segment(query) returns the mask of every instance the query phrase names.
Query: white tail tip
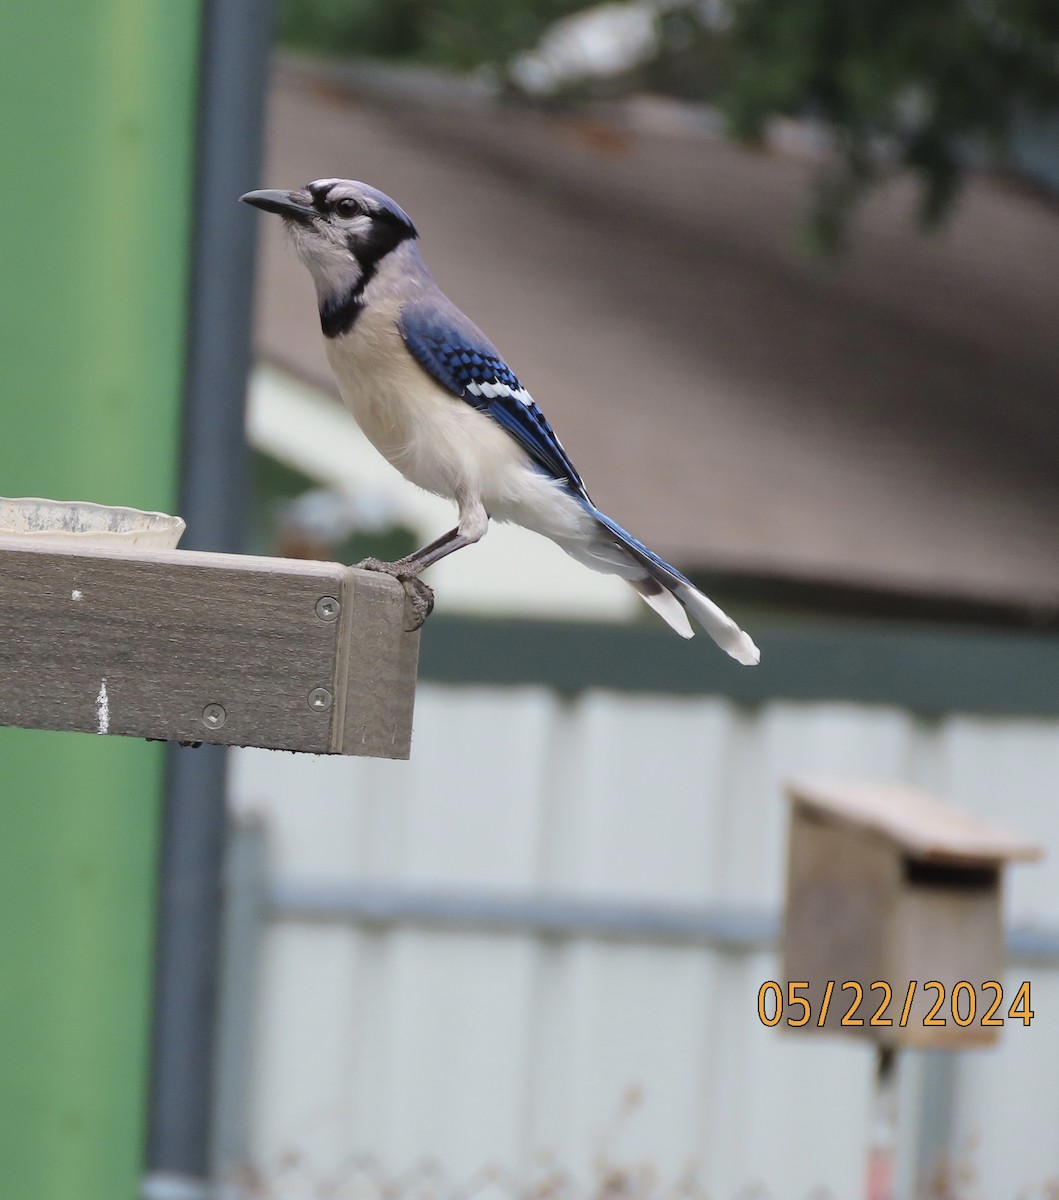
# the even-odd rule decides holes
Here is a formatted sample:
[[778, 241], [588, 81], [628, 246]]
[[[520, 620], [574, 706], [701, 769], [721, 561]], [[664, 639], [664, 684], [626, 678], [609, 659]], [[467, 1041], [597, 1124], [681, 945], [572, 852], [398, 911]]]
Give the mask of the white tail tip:
[[720, 648], [741, 664], [751, 666], [760, 663], [760, 651], [748, 634], [744, 631], [713, 602], [701, 592], [691, 586], [681, 586], [675, 589], [675, 593], [687, 610], [702, 626]]
[[654, 591], [647, 585], [650, 581], [644, 584], [635, 579], [631, 585], [648, 605], [680, 636], [687, 639], [694, 637], [694, 632], [684, 608], [678, 599], [669, 591], [662, 589]]
[[749, 635], [737, 627], [738, 639], [731, 645], [722, 645], [727, 653], [743, 665], [753, 666], [759, 664], [761, 656], [759, 649]]

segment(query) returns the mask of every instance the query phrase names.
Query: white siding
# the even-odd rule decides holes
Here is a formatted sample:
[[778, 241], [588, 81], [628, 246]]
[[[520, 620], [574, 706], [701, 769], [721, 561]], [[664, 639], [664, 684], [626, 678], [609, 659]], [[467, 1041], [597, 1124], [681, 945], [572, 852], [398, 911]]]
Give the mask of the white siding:
[[[550, 940], [516, 934], [351, 927], [280, 921], [265, 932], [255, 1029], [249, 1156], [266, 1170], [291, 1151], [320, 1173], [359, 1152], [373, 1153], [395, 1174], [433, 1156], [458, 1180], [491, 1163], [526, 1174], [543, 1154], [587, 1177], [600, 1153], [622, 1163], [649, 1163], [660, 1178], [675, 1178], [693, 1164], [711, 1198], [726, 1200], [753, 1183], [792, 1200], [825, 1186], [836, 1197], [861, 1195], [871, 1096], [873, 1053], [860, 1045], [800, 1038], [761, 1027], [756, 1015], [757, 987], [779, 969], [771, 952], [733, 953], [686, 946]], [[997, 819], [1059, 851], [1059, 723], [958, 717], [923, 722], [895, 709], [838, 704], [777, 703], [746, 711], [721, 700], [587, 694], [572, 702], [538, 689], [462, 689], [422, 684], [411, 763], [303, 758], [250, 750], [234, 755], [233, 792], [237, 815], [261, 815], [268, 827], [273, 880], [304, 883], [387, 882], [525, 894], [534, 890], [696, 907], [711, 903], [774, 912], [782, 894], [785, 847], [784, 780], [807, 773], [910, 780]], [[959, 1057], [953, 1119], [956, 1144], [966, 1148], [982, 1194], [1000, 1198], [1059, 1175], [1059, 973], [1037, 970], [1033, 1028], [1008, 1027], [998, 1050]], [[1048, 862], [1012, 871], [1010, 915], [1022, 922], [1059, 923], [1059, 890]], [[920, 1062], [910, 1055], [903, 1070], [904, 1128], [916, 1103]], [[629, 1089], [639, 1089], [643, 1103], [616, 1122]], [[905, 1141], [903, 1177], [912, 1175], [916, 1148]]]

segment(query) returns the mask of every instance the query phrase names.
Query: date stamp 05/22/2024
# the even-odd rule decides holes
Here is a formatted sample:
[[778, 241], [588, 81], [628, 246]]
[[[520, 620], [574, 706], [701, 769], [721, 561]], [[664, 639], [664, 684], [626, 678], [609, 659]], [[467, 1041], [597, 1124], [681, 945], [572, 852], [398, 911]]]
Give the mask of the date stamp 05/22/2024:
[[985, 1029], [1002, 1027], [1009, 1021], [1029, 1026], [1034, 1019], [1029, 981], [1022, 981], [1007, 998], [1002, 984], [994, 979], [975, 985], [963, 979], [949, 986], [938, 980], [910, 981], [898, 988], [883, 980], [872, 982], [867, 989], [857, 981], [827, 981], [818, 997], [808, 997], [809, 981], [788, 981], [785, 988], [776, 980], [766, 980], [757, 991], [757, 1015], [762, 1024], [771, 1028], [781, 1024], [791, 1028], [838, 1026], [849, 1028], [908, 1027], [910, 1020], [921, 1021], [925, 1028], [938, 1028], [953, 1025], [962, 1028], [977, 1025]]

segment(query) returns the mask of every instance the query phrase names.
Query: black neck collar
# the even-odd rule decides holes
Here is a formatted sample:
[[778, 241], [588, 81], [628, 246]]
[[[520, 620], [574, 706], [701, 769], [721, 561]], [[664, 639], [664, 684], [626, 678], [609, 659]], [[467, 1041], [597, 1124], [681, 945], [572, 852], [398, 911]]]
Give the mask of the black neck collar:
[[338, 337], [350, 331], [365, 306], [363, 296], [365, 279], [361, 279], [356, 285], [345, 294], [328, 298], [320, 304], [319, 313], [321, 326], [324, 336], [329, 339]]

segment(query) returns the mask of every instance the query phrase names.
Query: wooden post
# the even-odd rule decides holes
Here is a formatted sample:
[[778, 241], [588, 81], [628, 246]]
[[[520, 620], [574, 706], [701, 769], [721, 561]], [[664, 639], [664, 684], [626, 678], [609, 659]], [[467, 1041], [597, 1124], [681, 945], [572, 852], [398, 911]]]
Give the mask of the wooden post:
[[19, 538], [0, 540], [0, 725], [327, 753], [408, 758], [419, 635], [408, 631], [404, 588], [393, 578], [336, 564], [183, 551], [116, 551], [98, 546], [70, 547]]
[[876, 1068], [873, 1096], [871, 1137], [869, 1150], [866, 1200], [895, 1200], [893, 1191], [895, 1168], [897, 1113], [897, 1051], [895, 1047], [879, 1043], [876, 1048]]

